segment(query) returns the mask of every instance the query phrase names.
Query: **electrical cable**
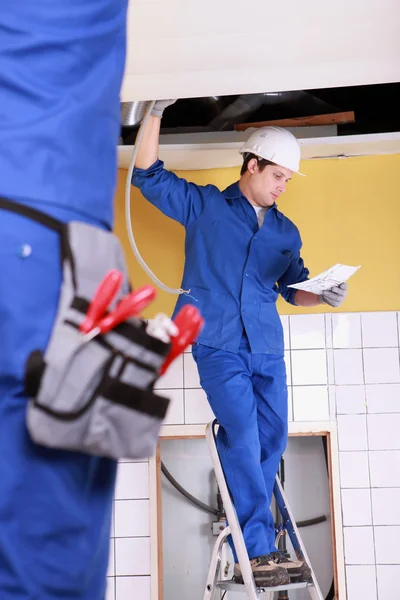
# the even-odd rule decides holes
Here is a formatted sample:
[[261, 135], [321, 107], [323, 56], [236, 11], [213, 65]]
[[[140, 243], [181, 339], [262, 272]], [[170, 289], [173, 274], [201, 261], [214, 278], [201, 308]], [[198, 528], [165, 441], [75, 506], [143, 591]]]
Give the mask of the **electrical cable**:
[[156, 101], [151, 101], [148, 104], [143, 118], [136, 138], [132, 158], [128, 170], [125, 188], [125, 210], [126, 226], [129, 242], [132, 250], [140, 265], [149, 276], [156, 284], [160, 288], [168, 293], [175, 294], [189, 293], [190, 290], [176, 289], [165, 285], [151, 270], [147, 265], [140, 253], [135, 240], [132, 227], [131, 212], [131, 181], [134, 168], [141, 142], [147, 122]]
[[[193, 504], [199, 508], [207, 512], [216, 516], [220, 515], [220, 511], [204, 503], [196, 498], [181, 485], [172, 475], [168, 470], [163, 462], [161, 462], [161, 470], [164, 475], [167, 479], [173, 486], [177, 490]], [[311, 526], [327, 521], [327, 517], [325, 515], [321, 515], [321, 516], [307, 520], [296, 522], [297, 528], [307, 527]]]
[[178, 483], [168, 470], [163, 462], [161, 462], [161, 470], [164, 475], [173, 486], [176, 489], [186, 498], [192, 503], [204, 511], [216, 516], [218, 516], [218, 510], [204, 503], [196, 498]]

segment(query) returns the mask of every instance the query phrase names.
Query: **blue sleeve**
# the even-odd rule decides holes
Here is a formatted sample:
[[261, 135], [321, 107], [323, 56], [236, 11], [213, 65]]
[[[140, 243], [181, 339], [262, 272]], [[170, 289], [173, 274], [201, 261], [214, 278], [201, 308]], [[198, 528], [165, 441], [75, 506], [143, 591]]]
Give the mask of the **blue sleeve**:
[[304, 265], [303, 260], [300, 255], [300, 251], [292, 256], [291, 262], [288, 268], [278, 281], [279, 292], [288, 303], [295, 305], [294, 297], [297, 290], [292, 288], [289, 288], [288, 285], [299, 283], [307, 280], [309, 275], [309, 270]]
[[186, 227], [190, 225], [198, 219], [203, 212], [205, 204], [213, 186], [209, 185], [205, 186], [199, 186], [178, 177], [173, 173], [164, 169], [164, 163], [158, 159], [153, 165], [146, 170], [135, 168], [132, 177], [132, 185], [139, 188], [145, 198], [167, 216], [177, 221]]

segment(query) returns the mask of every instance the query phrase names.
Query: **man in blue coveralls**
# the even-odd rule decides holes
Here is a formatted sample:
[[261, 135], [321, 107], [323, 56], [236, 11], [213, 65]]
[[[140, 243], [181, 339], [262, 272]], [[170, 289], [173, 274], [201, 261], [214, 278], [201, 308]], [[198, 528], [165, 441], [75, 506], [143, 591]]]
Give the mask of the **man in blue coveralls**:
[[[116, 462], [76, 453], [51, 450], [32, 444], [25, 426], [26, 400], [23, 381], [25, 360], [33, 349], [45, 349], [56, 313], [62, 275], [58, 234], [26, 217], [0, 209], [0, 586], [0, 600], [104, 600]], [[0, 24], [0, 197], [40, 210], [62, 221], [80, 220], [110, 230], [113, 222], [113, 198], [116, 176], [116, 148], [120, 131], [120, 92], [125, 60], [127, 0], [27, 0], [16, 2], [1, 2]]]
[[[273, 127], [260, 129], [251, 136], [241, 150], [244, 159], [240, 180], [221, 192], [214, 185], [196, 186], [165, 170], [158, 156], [160, 124], [163, 110], [175, 101], [157, 101], [145, 128], [132, 181], [148, 200], [166, 215], [182, 224], [186, 228], [185, 261], [182, 288], [191, 292], [178, 298], [176, 310], [188, 303], [195, 303], [205, 318], [205, 326], [193, 348], [201, 383], [220, 425], [217, 442], [219, 453], [244, 536], [256, 583], [265, 586], [285, 585], [291, 581], [304, 581], [310, 577], [310, 569], [303, 561], [290, 561], [276, 550], [273, 516], [269, 509], [274, 482], [281, 456], [286, 447], [288, 430], [287, 391], [282, 327], [276, 308], [278, 293], [287, 301], [298, 306], [317, 306], [322, 302], [337, 307], [346, 297], [347, 284], [325, 292], [322, 297], [288, 287], [309, 277], [300, 254], [302, 244], [299, 232], [293, 223], [279, 211], [276, 202], [293, 174], [299, 170], [300, 146], [289, 131]], [[235, 577], [240, 582], [241, 572], [235, 555]]]

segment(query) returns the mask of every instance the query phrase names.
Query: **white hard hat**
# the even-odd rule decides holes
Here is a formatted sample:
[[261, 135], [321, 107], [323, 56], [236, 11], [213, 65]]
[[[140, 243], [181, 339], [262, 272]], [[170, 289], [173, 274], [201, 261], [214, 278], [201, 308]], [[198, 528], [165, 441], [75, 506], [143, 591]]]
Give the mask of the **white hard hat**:
[[240, 150], [241, 154], [251, 153], [257, 156], [302, 175], [299, 171], [299, 166], [301, 155], [300, 147], [299, 143], [293, 134], [287, 130], [279, 127], [271, 126], [259, 128], [251, 134]]

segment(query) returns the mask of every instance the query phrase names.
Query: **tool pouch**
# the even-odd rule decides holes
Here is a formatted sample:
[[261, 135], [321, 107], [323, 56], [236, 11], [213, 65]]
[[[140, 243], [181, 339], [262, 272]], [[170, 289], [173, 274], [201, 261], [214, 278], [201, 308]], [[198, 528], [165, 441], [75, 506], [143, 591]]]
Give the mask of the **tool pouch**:
[[[87, 342], [78, 327], [84, 319], [91, 299], [104, 276], [110, 269], [117, 269], [124, 273], [128, 281], [123, 253], [117, 237], [109, 232], [81, 222], [62, 223], [35, 210], [19, 205], [17, 211], [56, 229], [60, 234], [63, 274], [57, 314], [46, 351], [36, 350], [27, 358], [25, 384], [28, 397], [27, 426], [31, 437], [36, 443], [49, 447], [80, 452], [117, 459], [124, 458], [145, 459], [154, 453], [162, 422], [170, 401], [153, 393], [153, 387], [170, 346], [146, 333], [145, 324], [140, 320], [131, 318], [104, 335], [99, 335]], [[115, 303], [130, 290], [127, 283]]]

